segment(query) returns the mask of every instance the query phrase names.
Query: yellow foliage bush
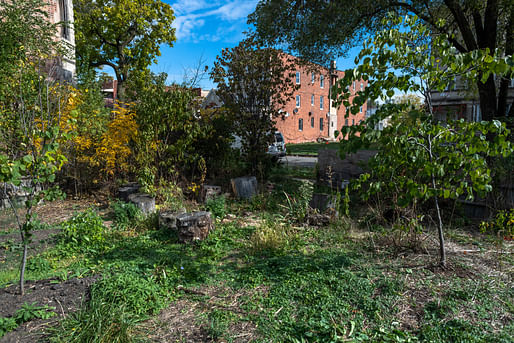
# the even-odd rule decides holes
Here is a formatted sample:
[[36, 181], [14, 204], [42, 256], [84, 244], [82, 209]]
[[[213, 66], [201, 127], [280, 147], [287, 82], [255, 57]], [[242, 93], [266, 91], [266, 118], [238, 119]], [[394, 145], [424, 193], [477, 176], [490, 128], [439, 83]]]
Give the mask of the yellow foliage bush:
[[103, 171], [112, 177], [117, 173], [126, 173], [129, 169], [128, 160], [132, 153], [129, 143], [137, 137], [138, 131], [138, 126], [135, 119], [137, 114], [131, 110], [132, 104], [115, 104], [115, 108], [112, 112], [113, 118], [108, 125], [107, 130], [102, 136], [99, 146], [96, 149], [95, 160], [99, 166], [101, 166]]

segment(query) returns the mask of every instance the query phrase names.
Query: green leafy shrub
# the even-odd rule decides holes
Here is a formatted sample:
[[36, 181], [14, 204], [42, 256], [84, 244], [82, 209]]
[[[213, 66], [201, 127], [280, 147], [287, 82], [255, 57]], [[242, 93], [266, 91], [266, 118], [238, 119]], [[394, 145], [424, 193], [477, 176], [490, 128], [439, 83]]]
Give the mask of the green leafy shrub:
[[225, 196], [221, 195], [212, 199], [207, 200], [206, 204], [206, 208], [217, 218], [222, 219], [225, 217], [227, 209], [226, 208], [226, 201]]
[[105, 243], [105, 232], [106, 228], [103, 223], [102, 219], [94, 209], [90, 208], [82, 212], [76, 214], [70, 219], [61, 224], [62, 225], [62, 229], [61, 233], [63, 241], [77, 247], [87, 245]]
[[306, 181], [302, 181], [300, 185], [295, 193], [289, 194], [284, 191], [284, 193], [286, 200], [286, 205], [282, 205], [287, 211], [287, 216], [291, 221], [296, 222], [303, 222], [307, 214], [309, 206], [309, 202], [312, 197], [312, 190], [313, 192], [312, 184]]
[[122, 230], [127, 228], [131, 224], [132, 224], [142, 216], [141, 212], [139, 208], [135, 204], [123, 202], [118, 200], [112, 203], [111, 204], [114, 216], [114, 225], [116, 229]]
[[6, 334], [8, 332], [12, 331], [18, 327], [18, 324], [17, 324], [15, 319], [14, 318], [10, 318], [0, 317], [0, 338]]
[[27, 262], [27, 266], [26, 267], [28, 271], [37, 272], [43, 272], [48, 270], [52, 268], [49, 261], [44, 258], [39, 256], [34, 256], [36, 257], [29, 258]]
[[509, 210], [500, 210], [492, 221], [488, 222], [482, 222], [480, 225], [480, 231], [483, 233], [491, 234], [496, 236], [501, 239], [508, 240], [514, 239], [514, 208]]
[[45, 306], [39, 306], [34, 303], [30, 304], [24, 303], [20, 309], [16, 311], [13, 317], [9, 318], [0, 317], [0, 338], [8, 332], [15, 330], [18, 326], [33, 319], [48, 319], [56, 315], [56, 313], [51, 311], [56, 308]]
[[92, 289], [92, 296], [101, 299], [107, 303], [120, 306], [124, 306], [126, 310], [137, 315], [154, 314], [158, 312], [162, 307], [166, 299], [165, 295], [161, 294], [161, 288], [156, 282], [144, 276], [142, 272], [131, 270], [105, 278], [94, 285]]

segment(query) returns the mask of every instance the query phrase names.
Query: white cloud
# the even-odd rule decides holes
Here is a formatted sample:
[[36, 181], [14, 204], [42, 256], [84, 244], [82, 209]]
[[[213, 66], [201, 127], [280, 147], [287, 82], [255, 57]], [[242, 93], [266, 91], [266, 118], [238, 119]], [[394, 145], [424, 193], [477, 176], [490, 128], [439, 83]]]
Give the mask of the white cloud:
[[175, 12], [179, 15], [191, 13], [203, 9], [208, 9], [220, 5], [218, 1], [193, 0], [192, 0], [180, 0], [175, 2], [171, 5]]
[[[237, 1], [237, 0], [224, 1], [186, 0], [180, 0], [171, 5], [176, 12], [176, 18], [174, 24], [177, 39], [193, 41], [196, 42], [204, 40], [209, 41], [217, 41], [222, 40], [233, 41], [235, 37], [241, 37], [241, 32], [235, 32], [242, 29], [245, 24], [247, 15], [254, 10], [258, 0]], [[208, 19], [216, 19], [219, 21], [217, 30], [209, 27], [210, 32], [206, 32], [205, 24]]]
[[176, 18], [174, 22], [174, 26], [176, 29], [176, 35], [177, 39], [186, 39], [192, 36], [194, 31], [203, 27], [205, 23], [205, 20], [193, 15], [187, 15], [181, 16]]
[[257, 1], [243, 1], [245, 2], [237, 1], [233, 1], [224, 5], [213, 11], [213, 14], [217, 14], [223, 19], [229, 21], [245, 18], [255, 9]]

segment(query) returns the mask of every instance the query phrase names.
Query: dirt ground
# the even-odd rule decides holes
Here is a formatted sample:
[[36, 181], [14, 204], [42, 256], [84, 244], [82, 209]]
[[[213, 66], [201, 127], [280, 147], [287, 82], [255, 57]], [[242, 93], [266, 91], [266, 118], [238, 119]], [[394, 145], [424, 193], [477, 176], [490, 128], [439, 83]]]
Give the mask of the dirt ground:
[[5, 317], [10, 317], [20, 308], [20, 304], [26, 303], [31, 304], [35, 303], [40, 306], [50, 306], [57, 315], [49, 319], [45, 320], [39, 319], [30, 321], [20, 326], [15, 330], [0, 338], [0, 342], [5, 343], [23, 342], [30, 343], [37, 342], [42, 337], [45, 327], [53, 325], [58, 321], [64, 318], [71, 312], [78, 310], [83, 302], [87, 301], [89, 289], [90, 285], [96, 281], [97, 277], [88, 277], [80, 279], [70, 279], [64, 282], [60, 282], [54, 279], [47, 280], [31, 281], [26, 281], [26, 293], [22, 298], [19, 294], [19, 289], [18, 285], [13, 285], [6, 288], [0, 289], [0, 316]]
[[[90, 285], [95, 281], [98, 277], [89, 277], [80, 279], [72, 279], [62, 282], [56, 279], [32, 281], [27, 281], [25, 285], [26, 293], [22, 298], [19, 294], [19, 287], [17, 283], [0, 289], [0, 317], [10, 317], [25, 303], [51, 307], [57, 315], [48, 320], [32, 320], [20, 326], [15, 330], [6, 334], [0, 339], [0, 343], [15, 342], [36, 342], [42, 338], [45, 327], [54, 325], [70, 313], [79, 309], [82, 303], [87, 300]], [[82, 199], [80, 200], [65, 200], [52, 202], [38, 206], [36, 211], [37, 217], [42, 223], [49, 224], [42, 229], [34, 230], [31, 243], [29, 247], [28, 255], [33, 256], [55, 245], [55, 236], [60, 230], [53, 225], [69, 219], [74, 213], [86, 209], [94, 203], [94, 199]], [[0, 213], [0, 266], [4, 266], [19, 263], [18, 258], [22, 248], [20, 235], [16, 227], [16, 218], [10, 209], [2, 209]]]
[[[158, 317], [147, 322], [145, 326], [152, 329], [153, 334], [149, 337], [151, 341], [160, 343], [175, 342], [193, 343], [222, 342], [227, 341], [225, 337], [218, 337], [213, 340], [213, 334], [205, 314], [213, 310], [229, 311], [237, 316], [245, 316], [249, 315], [242, 308], [243, 298], [250, 296], [254, 293], [265, 294], [268, 290], [262, 286], [252, 290], [233, 290], [222, 285], [214, 286], [202, 286], [197, 289], [183, 289], [187, 296], [172, 303], [160, 313]], [[230, 324], [227, 331], [231, 334], [230, 341], [236, 343], [241, 343], [253, 341], [258, 338], [257, 329], [254, 323], [247, 321], [238, 321]]]

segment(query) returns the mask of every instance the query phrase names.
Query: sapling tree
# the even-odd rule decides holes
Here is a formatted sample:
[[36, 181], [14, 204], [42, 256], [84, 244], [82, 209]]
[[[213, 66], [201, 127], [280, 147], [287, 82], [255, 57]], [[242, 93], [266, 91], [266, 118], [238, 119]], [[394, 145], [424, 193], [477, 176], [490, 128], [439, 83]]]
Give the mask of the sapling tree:
[[[458, 76], [467, 79], [481, 78], [484, 82], [492, 72], [498, 75], [513, 72], [512, 56], [500, 57], [487, 50], [479, 50], [462, 55], [450, 47], [447, 36], [430, 36], [430, 31], [414, 17], [389, 17], [384, 25], [389, 25], [389, 29], [380, 32], [374, 37], [365, 42], [364, 47], [357, 59], [358, 67], [345, 73], [345, 77], [339, 81], [335, 94], [339, 94], [338, 102], [351, 107], [351, 115], [357, 112], [359, 108], [367, 99], [382, 100], [393, 97], [396, 91], [419, 92], [425, 97], [425, 108], [420, 108], [407, 103], [389, 103], [381, 106], [377, 112], [358, 125], [342, 128], [341, 134], [349, 140], [340, 146], [343, 154], [377, 142], [380, 148], [376, 156], [370, 161], [371, 172], [362, 175], [357, 183], [365, 198], [377, 193], [392, 192], [396, 194], [395, 205], [404, 206], [431, 201], [437, 217], [437, 226], [440, 245], [440, 265], [446, 266], [443, 221], [439, 204], [440, 199], [472, 198], [483, 195], [492, 189], [490, 172], [487, 162], [487, 157], [510, 154], [512, 150], [505, 138], [509, 131], [498, 121], [472, 123], [448, 120], [444, 122], [438, 121], [434, 116], [431, 104], [431, 90], [443, 89]], [[350, 103], [349, 86], [354, 79], [369, 80], [368, 88], [359, 92]], [[390, 125], [382, 131], [375, 130], [376, 124], [384, 118], [389, 118]], [[495, 138], [486, 140], [486, 135]]]
[[250, 170], [255, 172], [259, 164], [266, 159], [266, 149], [273, 139], [274, 121], [281, 113], [281, 109], [292, 96], [297, 86], [291, 81], [293, 76], [294, 66], [292, 58], [274, 49], [263, 46], [250, 36], [233, 49], [224, 49], [221, 55], [217, 57], [214, 67], [209, 75], [217, 85], [217, 93], [224, 103], [224, 107], [235, 115], [235, 133], [240, 136], [243, 148], [243, 155], [249, 164]]
[[[36, 220], [34, 209], [43, 199], [50, 200], [56, 197], [59, 193], [56, 188], [51, 186], [55, 180], [55, 174], [66, 160], [59, 148], [59, 142], [66, 138], [60, 131], [63, 111], [68, 107], [67, 86], [60, 86], [49, 81], [48, 70], [49, 63], [60, 50], [57, 42], [53, 40], [55, 33], [55, 26], [49, 25], [44, 9], [46, 5], [42, 0], [31, 0], [26, 2], [22, 1], [1, 2], [0, 7], [0, 30], [2, 44], [1, 55], [7, 58], [0, 61], [0, 180], [2, 196], [7, 199], [16, 220], [23, 246], [23, 252], [20, 270], [20, 293], [24, 295], [24, 277], [28, 246]], [[17, 197], [22, 192], [24, 200], [22, 210], [18, 211]], [[11, 36], [3, 34], [17, 28]]]

